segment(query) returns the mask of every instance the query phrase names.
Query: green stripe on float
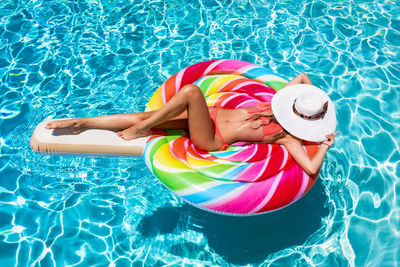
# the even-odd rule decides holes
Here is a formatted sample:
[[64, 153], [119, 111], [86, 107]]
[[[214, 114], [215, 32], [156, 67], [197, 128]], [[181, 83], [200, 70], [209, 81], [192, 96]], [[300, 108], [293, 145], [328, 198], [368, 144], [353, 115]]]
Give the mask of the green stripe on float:
[[158, 169], [154, 169], [153, 171], [161, 182], [165, 185], [170, 189], [174, 191], [179, 190], [185, 189], [196, 185], [214, 181], [214, 180], [206, 177], [198, 173], [194, 172], [172, 173], [166, 172]]
[[202, 78], [205, 79], [201, 82], [200, 87], [200, 88], [202, 92], [204, 96], [205, 94], [209, 88], [212, 83], [218, 78], [220, 77], [218, 76], [213, 76], [209, 77], [206, 77]]
[[243, 164], [229, 164], [221, 163], [219, 164], [215, 164], [211, 166], [197, 167], [204, 172], [208, 172], [218, 174], [225, 172], [238, 167], [239, 166]]
[[265, 84], [271, 87], [277, 91], [281, 90], [286, 84], [286, 82], [278, 81], [268, 81], [266, 82], [265, 83]]

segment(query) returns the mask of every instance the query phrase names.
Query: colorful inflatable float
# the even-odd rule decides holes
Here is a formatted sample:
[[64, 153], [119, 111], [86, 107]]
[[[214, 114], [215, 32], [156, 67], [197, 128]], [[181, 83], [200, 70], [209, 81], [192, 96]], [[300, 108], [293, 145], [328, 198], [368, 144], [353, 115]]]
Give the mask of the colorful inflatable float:
[[[284, 147], [279, 145], [236, 143], [226, 150], [209, 152], [197, 149], [191, 142], [187, 132], [178, 130], [154, 130], [150, 137], [125, 142], [110, 131], [90, 129], [76, 136], [69, 133], [67, 129], [49, 130], [44, 127], [47, 122], [42, 122], [36, 128], [31, 139], [32, 150], [49, 153], [102, 154], [143, 155], [147, 165], [165, 186], [191, 204], [213, 212], [232, 215], [254, 215], [273, 211], [291, 204], [303, 196], [313, 185], [318, 176], [310, 177], [294, 161]], [[190, 66], [178, 72], [162, 84], [149, 101], [147, 110], [159, 109], [185, 85], [193, 83], [199, 86], [203, 92], [208, 105], [220, 108], [237, 108], [255, 105], [260, 102], [270, 102], [274, 94], [287, 83], [285, 79], [265, 68], [246, 62], [235, 60], [211, 60]], [[316, 153], [318, 146], [312, 143], [304, 143], [304, 148], [311, 157]]]
[[[292, 158], [283, 146], [268, 144], [255, 144], [237, 143], [223, 151], [208, 152], [197, 149], [191, 142], [185, 131], [158, 131], [148, 138], [144, 152], [144, 156], [146, 164], [160, 180], [166, 186], [176, 194], [195, 206], [216, 212], [237, 215], [248, 215], [269, 212], [282, 208], [294, 202], [303, 196], [313, 185], [318, 176], [310, 177], [303, 170]], [[184, 86], [191, 83], [198, 85], [201, 89], [209, 106], [231, 109], [255, 105], [260, 102], [270, 102], [275, 92], [283, 88], [287, 81], [269, 70], [250, 63], [236, 60], [212, 60], [190, 66], [180, 71], [167, 80], [155, 93], [148, 104], [148, 110], [159, 109]], [[319, 147], [315, 144], [304, 144], [304, 148], [310, 156], [314, 155]]]

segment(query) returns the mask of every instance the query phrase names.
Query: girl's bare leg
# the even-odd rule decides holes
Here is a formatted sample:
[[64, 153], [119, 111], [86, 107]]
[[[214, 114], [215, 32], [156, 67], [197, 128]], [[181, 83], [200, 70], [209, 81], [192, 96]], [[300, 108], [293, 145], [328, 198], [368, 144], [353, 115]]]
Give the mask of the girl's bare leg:
[[200, 89], [195, 85], [187, 85], [180, 90], [164, 107], [156, 111], [126, 114], [121, 114], [79, 119], [59, 120], [51, 122], [45, 126], [49, 129], [64, 128], [68, 127], [76, 134], [88, 128], [106, 129], [116, 131], [122, 131], [117, 134], [125, 140], [130, 140], [138, 137], [147, 135], [149, 130], [153, 128], [169, 129], [174, 128], [189, 128], [191, 138], [194, 144], [200, 148], [207, 150], [211, 150], [218, 149], [222, 144], [221, 140], [216, 139], [212, 123], [204, 97]]
[[221, 140], [215, 138], [214, 128], [205, 99], [199, 87], [192, 84], [190, 84], [185, 86], [160, 109], [151, 114], [149, 117], [135, 124], [129, 128], [117, 133], [123, 139], [128, 140], [147, 135], [150, 129], [156, 126], [164, 123], [186, 111], [187, 111], [188, 126], [192, 142], [198, 147], [205, 150], [214, 150], [219, 148], [222, 144]]
[[[95, 129], [103, 129], [115, 131], [120, 131], [128, 128], [147, 118], [152, 115], [156, 111], [151, 111], [149, 112], [145, 112], [126, 114], [122, 114], [110, 115], [88, 118], [83, 118], [60, 120], [56, 120], [48, 123], [46, 126], [47, 129], [68, 128], [75, 134], [78, 134], [86, 129], [94, 128]], [[187, 118], [187, 113], [183, 111], [183, 113], [169, 121], [163, 123], [153, 128], [166, 129], [188, 129]]]
[[58, 120], [50, 122], [45, 127], [49, 129], [64, 128], [70, 128], [73, 133], [77, 134], [86, 129], [92, 128], [101, 129], [105, 129], [109, 130], [118, 131], [128, 128], [142, 120], [150, 116], [152, 112], [140, 112], [142, 113], [122, 114], [102, 116], [90, 118], [83, 118], [62, 120]]

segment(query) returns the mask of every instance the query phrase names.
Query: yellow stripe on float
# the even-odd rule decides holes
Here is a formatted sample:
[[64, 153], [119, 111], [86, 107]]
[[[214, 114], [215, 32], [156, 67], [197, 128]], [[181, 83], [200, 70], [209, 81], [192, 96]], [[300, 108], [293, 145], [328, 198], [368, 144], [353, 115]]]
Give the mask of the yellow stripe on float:
[[164, 163], [162, 164], [171, 168], [184, 169], [188, 169], [188, 166], [184, 163], [179, 160], [172, 155], [169, 150], [169, 143], [161, 145], [154, 156], [159, 162]]
[[187, 160], [190, 166], [203, 167], [205, 167], [214, 165], [219, 164], [215, 162], [207, 159], [202, 159], [195, 157], [194, 157], [189, 154], [188, 153]]
[[153, 110], [160, 109], [163, 105], [161, 94], [161, 90], [159, 88], [153, 95], [149, 101], [146, 110], [148, 111]]
[[206, 93], [207, 96], [213, 94], [214, 94], [224, 85], [230, 81], [238, 77], [239, 76], [231, 75], [225, 75], [216, 79], [210, 84], [209, 88]]

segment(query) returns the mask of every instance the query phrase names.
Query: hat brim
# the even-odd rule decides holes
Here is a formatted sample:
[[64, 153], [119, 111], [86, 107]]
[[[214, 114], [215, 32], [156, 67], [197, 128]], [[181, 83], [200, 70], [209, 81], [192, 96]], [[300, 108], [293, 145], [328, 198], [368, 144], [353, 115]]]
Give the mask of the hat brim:
[[[289, 133], [301, 139], [314, 142], [321, 142], [327, 140], [326, 135], [333, 133], [336, 130], [337, 124], [335, 108], [333, 103], [327, 94], [317, 87], [306, 84], [298, 84], [296, 85], [288, 86], [277, 92], [273, 97], [271, 103], [271, 107], [275, 117], [281, 126]], [[317, 94], [328, 100], [328, 108], [324, 118], [315, 119], [315, 120], [304, 119], [293, 112], [293, 104], [296, 98], [300, 95], [308, 92]]]

